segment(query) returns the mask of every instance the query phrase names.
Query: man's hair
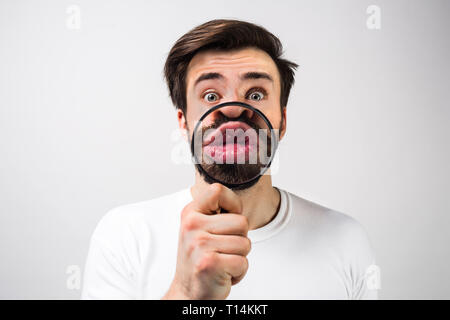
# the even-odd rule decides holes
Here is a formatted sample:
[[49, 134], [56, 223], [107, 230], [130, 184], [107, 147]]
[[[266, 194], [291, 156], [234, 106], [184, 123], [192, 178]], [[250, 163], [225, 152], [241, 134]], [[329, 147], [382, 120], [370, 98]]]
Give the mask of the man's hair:
[[253, 47], [263, 50], [272, 58], [278, 69], [280, 76], [280, 84], [281, 88], [280, 101], [281, 109], [287, 105], [290, 90], [294, 82], [294, 71], [298, 66], [297, 64], [282, 58], [283, 48], [280, 40], [274, 35], [262, 27], [245, 21], [222, 19], [215, 19], [207, 22], [196, 27], [178, 39], [170, 51], [167, 58], [164, 68], [164, 74], [168, 87], [170, 96], [175, 107], [186, 113], [187, 104], [186, 99], [186, 79], [188, 66], [192, 58], [201, 51], [213, 49], [228, 51]]

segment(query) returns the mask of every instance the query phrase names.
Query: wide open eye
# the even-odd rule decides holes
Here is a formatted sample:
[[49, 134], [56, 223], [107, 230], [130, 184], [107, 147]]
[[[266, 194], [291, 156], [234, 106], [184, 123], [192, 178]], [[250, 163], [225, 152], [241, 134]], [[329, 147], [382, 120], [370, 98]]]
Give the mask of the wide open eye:
[[208, 102], [214, 102], [218, 100], [219, 98], [218, 94], [213, 92], [208, 92], [210, 93], [206, 93], [203, 97], [204, 100]]
[[247, 94], [247, 98], [254, 101], [258, 101], [263, 100], [266, 95], [266, 93], [264, 89], [258, 88], [254, 88]]
[[258, 101], [263, 99], [264, 97], [264, 95], [260, 92], [254, 92], [249, 95], [249, 96], [251, 100], [255, 100]]

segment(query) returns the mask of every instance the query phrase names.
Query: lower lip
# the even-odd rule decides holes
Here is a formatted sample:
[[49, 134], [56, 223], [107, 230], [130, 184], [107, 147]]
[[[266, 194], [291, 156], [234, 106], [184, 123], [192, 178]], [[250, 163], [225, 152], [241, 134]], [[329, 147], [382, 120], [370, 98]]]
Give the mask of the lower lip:
[[[247, 143], [245, 145], [236, 143], [232, 144], [216, 145], [208, 145], [204, 147], [204, 153], [209, 157], [215, 162], [220, 163], [226, 163], [232, 161], [232, 163], [239, 163], [245, 159], [245, 163], [249, 162], [250, 155], [255, 150], [254, 146]], [[229, 159], [227, 160], [227, 155]]]

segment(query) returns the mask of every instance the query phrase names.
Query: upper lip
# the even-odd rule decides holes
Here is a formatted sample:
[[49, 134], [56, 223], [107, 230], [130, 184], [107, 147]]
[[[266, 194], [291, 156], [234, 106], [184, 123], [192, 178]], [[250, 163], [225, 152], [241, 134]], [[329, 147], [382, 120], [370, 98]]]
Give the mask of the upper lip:
[[217, 135], [225, 135], [227, 129], [233, 129], [231, 130], [242, 129], [244, 132], [252, 127], [247, 124], [247, 123], [239, 121], [231, 121], [224, 123], [217, 128], [209, 134], [204, 138], [203, 146], [209, 145]]

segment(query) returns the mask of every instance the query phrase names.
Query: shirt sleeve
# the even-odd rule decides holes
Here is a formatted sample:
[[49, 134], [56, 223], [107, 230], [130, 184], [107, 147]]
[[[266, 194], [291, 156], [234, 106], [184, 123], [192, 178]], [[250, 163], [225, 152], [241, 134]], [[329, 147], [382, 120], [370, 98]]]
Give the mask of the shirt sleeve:
[[380, 269], [376, 263], [376, 258], [375, 253], [366, 231], [359, 223], [355, 221], [352, 239], [351, 250], [352, 256], [350, 259], [351, 266], [350, 266], [352, 282], [352, 299], [359, 300], [374, 300], [378, 299], [378, 290], [381, 288]]
[[149, 250], [148, 245], [149, 235], [145, 232], [141, 221], [136, 221], [134, 213], [126, 210], [122, 210], [118, 209], [114, 209], [107, 213], [99, 222], [90, 240], [90, 244], [84, 271], [81, 299], [141, 299], [141, 291], [140, 276], [145, 255]]
[[82, 294], [81, 298], [84, 300], [93, 299], [136, 299], [136, 284], [131, 274], [127, 268], [121, 256], [105, 242], [94, 235], [91, 239], [90, 246], [84, 272], [84, 277]]
[[361, 300], [378, 300], [378, 291], [380, 288], [380, 276], [379, 267], [374, 263], [367, 267], [366, 272], [357, 279], [357, 284], [356, 289], [354, 293], [354, 299]]

